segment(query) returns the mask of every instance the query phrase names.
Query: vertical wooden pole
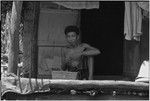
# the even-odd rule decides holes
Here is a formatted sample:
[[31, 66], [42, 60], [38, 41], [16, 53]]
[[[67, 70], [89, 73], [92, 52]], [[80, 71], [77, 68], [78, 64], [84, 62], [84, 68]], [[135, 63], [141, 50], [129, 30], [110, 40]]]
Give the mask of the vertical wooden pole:
[[93, 74], [94, 62], [94, 58], [93, 57], [89, 57], [88, 61], [89, 73], [89, 78], [87, 79], [92, 80], [93, 80]]
[[19, 45], [19, 33], [20, 23], [21, 15], [22, 5], [22, 1], [14, 1], [13, 3], [12, 10], [11, 21], [11, 25], [10, 29], [11, 27], [10, 40], [9, 55], [8, 64], [9, 62], [8, 67], [8, 72], [11, 73], [17, 74], [18, 61]]
[[31, 77], [33, 78], [37, 78], [38, 70], [38, 47], [37, 43], [38, 39], [38, 24], [39, 20], [40, 6], [40, 2], [34, 2], [34, 18], [33, 16], [34, 20], [33, 27], [34, 25], [33, 29], [33, 33], [31, 41], [32, 41], [31, 54]]
[[[25, 1], [23, 5], [24, 10], [23, 11], [23, 19], [24, 17], [23, 23], [24, 27], [23, 32], [23, 48], [24, 52], [23, 57], [23, 68], [28, 72], [26, 75], [25, 73], [26, 77], [30, 76], [32, 78], [36, 78], [38, 69], [37, 71], [38, 54], [38, 48], [37, 44], [38, 36], [38, 27], [39, 15], [40, 9], [39, 5], [40, 7], [40, 2], [34, 1], [36, 2], [32, 1], [33, 2], [29, 1]], [[27, 74], [29, 73], [29, 75]]]

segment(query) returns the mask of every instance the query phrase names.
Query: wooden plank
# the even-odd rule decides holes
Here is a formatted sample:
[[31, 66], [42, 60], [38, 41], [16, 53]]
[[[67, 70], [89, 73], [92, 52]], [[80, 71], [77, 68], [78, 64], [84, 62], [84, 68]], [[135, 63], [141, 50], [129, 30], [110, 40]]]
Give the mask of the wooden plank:
[[62, 43], [56, 44], [57, 43], [52, 43], [49, 41], [43, 41], [39, 40], [38, 42], [38, 46], [41, 47], [65, 47], [66, 45], [66, 43]]
[[[125, 81], [105, 80], [64, 80], [58, 79], [60, 80], [52, 79], [54, 80], [48, 79], [43, 79], [42, 81], [44, 85], [48, 85], [50, 88], [65, 89], [70, 89], [81, 90], [98, 89], [119, 89], [126, 90], [124, 89], [131, 91], [129, 90], [140, 91], [149, 91], [149, 84], [147, 83], [139, 82]], [[29, 79], [27, 78], [21, 78], [21, 82], [25, 84], [28, 83]], [[36, 83], [35, 79], [31, 79], [32, 84], [35, 85], [36, 85]], [[38, 83], [41, 84], [41, 79], [37, 79]]]

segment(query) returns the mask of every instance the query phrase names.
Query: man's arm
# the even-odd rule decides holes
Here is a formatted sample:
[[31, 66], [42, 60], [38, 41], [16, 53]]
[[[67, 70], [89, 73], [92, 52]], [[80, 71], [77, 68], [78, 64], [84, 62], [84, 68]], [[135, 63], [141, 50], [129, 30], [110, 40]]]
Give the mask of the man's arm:
[[100, 51], [98, 49], [91, 46], [87, 44], [83, 44], [83, 46], [85, 49], [82, 53], [83, 56], [92, 56], [100, 54]]

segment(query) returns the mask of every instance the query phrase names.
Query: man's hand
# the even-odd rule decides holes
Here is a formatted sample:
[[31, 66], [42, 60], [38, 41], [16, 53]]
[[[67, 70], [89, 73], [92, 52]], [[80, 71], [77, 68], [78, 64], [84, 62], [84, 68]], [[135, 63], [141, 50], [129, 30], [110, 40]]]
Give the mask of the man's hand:
[[73, 67], [77, 67], [79, 63], [78, 61], [74, 61], [71, 63]]

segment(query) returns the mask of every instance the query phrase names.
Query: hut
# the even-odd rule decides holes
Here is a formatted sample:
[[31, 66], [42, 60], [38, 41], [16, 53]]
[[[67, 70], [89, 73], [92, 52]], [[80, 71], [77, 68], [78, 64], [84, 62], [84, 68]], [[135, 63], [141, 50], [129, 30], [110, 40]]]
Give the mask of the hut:
[[[147, 7], [148, 2], [79, 2], [55, 2], [49, 1], [45, 2], [23, 1], [15, 1], [13, 10], [17, 12], [12, 15], [22, 16], [23, 31], [22, 35], [23, 41], [23, 70], [25, 73], [27, 69], [27, 75], [23, 75], [24, 77], [13, 75], [9, 75], [5, 77], [2, 77], [2, 100], [13, 99], [15, 100], [20, 99], [28, 99], [32, 100], [49, 99], [60, 100], [89, 99], [97, 100], [104, 99], [113, 99], [118, 100], [122, 99], [126, 100], [133, 99], [139, 100], [140, 99], [145, 100], [149, 99], [149, 84], [142, 82], [123, 81], [124, 77], [128, 77], [133, 80], [137, 75], [141, 63], [149, 58], [148, 53], [149, 55], [148, 47], [149, 49], [149, 35], [148, 31], [149, 27], [149, 14], [149, 4]], [[64, 33], [64, 28], [68, 25], [76, 25], [80, 27], [81, 32], [81, 42], [87, 42], [93, 46], [97, 47], [101, 51], [101, 55], [94, 57], [90, 57], [89, 62], [89, 70], [90, 74], [89, 79], [95, 79], [93, 80], [51, 80], [51, 68], [57, 69], [61, 68], [61, 50], [65, 47], [66, 43]], [[13, 34], [15, 34], [15, 41], [18, 37], [18, 32], [17, 34], [18, 27], [15, 26], [15, 30], [12, 30]], [[18, 24], [20, 18], [18, 19], [14, 18], [12, 24]], [[13, 55], [16, 57], [18, 55], [18, 51], [14, 51]], [[133, 9], [138, 12], [137, 8], [138, 9], [142, 10], [138, 13], [133, 13]], [[17, 68], [10, 68], [10, 72], [14, 72]], [[132, 31], [138, 31], [133, 28], [140, 28], [137, 33], [133, 33]], [[141, 27], [131, 26], [134, 25], [138, 25], [137, 22], [141, 24]], [[138, 20], [140, 14], [142, 19]], [[17, 46], [17, 48], [12, 48], [12, 50], [16, 49], [20, 46]], [[96, 79], [106, 79], [104, 80], [94, 80]], [[116, 78], [120, 76], [123, 78]], [[134, 16], [136, 18], [130, 18]], [[109, 79], [113, 79], [115, 80], [107, 80]], [[115, 79], [121, 79], [120, 81]], [[133, 30], [129, 30], [129, 28]], [[36, 79], [41, 78], [43, 79]]]
[[[24, 1], [22, 7], [23, 27], [24, 25], [23, 32], [23, 67], [30, 71], [31, 77], [44, 78], [50, 78], [51, 76], [50, 68], [61, 68], [61, 51], [66, 44], [64, 32], [64, 28], [68, 25], [76, 25], [80, 27], [82, 32], [81, 37], [81, 41], [88, 42], [101, 50], [102, 54], [94, 58], [94, 66], [90, 69], [91, 75], [92, 80], [94, 74], [95, 79], [102, 77], [102, 79], [109, 79], [109, 77], [124, 77], [135, 78], [139, 70], [141, 64], [143, 60], [147, 59], [149, 54], [148, 49], [149, 48], [148, 43], [149, 40], [148, 27], [149, 18], [143, 16], [142, 23], [142, 34], [140, 34], [141, 40], [135, 40], [132, 37], [130, 40], [126, 40], [124, 36], [124, 20], [125, 16], [124, 13], [126, 9], [125, 2], [66, 2], [54, 2], [50, 1], [42, 2], [44, 1], [38, 2]], [[141, 12], [147, 12], [140, 6], [138, 7], [143, 11]]]

